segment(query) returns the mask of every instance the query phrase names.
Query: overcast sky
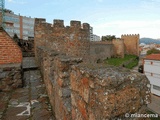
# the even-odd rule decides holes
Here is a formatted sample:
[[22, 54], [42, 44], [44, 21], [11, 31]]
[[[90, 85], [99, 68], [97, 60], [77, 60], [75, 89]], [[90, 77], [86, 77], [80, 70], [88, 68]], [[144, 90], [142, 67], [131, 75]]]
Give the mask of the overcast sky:
[[90, 24], [93, 28], [93, 33], [101, 36], [104, 35], [116, 35], [116, 37], [120, 37], [123, 34], [140, 34], [140, 37], [160, 38], [160, 0], [6, 0], [5, 5], [6, 9], [11, 9], [15, 14], [19, 14], [19, 13], [23, 16], [30, 16], [34, 18], [38, 17], [45, 18], [46, 18], [47, 22], [48, 22], [52, 23], [53, 19], [62, 19], [65, 21], [65, 25], [69, 25], [70, 24], [70, 20], [77, 20], [82, 21], [82, 23], [86, 22]]

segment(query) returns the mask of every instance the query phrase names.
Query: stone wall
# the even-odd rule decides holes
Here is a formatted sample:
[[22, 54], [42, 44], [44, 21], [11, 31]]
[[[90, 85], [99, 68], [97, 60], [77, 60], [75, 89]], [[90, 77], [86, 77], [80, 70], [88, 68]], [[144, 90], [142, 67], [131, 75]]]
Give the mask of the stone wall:
[[17, 63], [21, 63], [22, 61], [22, 53], [20, 48], [7, 33], [1, 26], [0, 28], [0, 64], [4, 64]]
[[37, 51], [37, 49], [36, 51], [37, 46], [46, 46], [51, 49], [67, 54], [65, 55], [78, 56], [83, 57], [84, 60], [91, 62], [97, 62], [97, 60], [103, 60], [112, 56], [117, 57], [124, 57], [124, 54], [133, 54], [139, 56], [139, 51], [138, 47], [139, 41], [139, 35], [123, 35], [122, 34], [121, 39], [111, 40], [113, 41], [97, 42], [90, 42], [89, 35], [90, 30], [89, 32], [90, 25], [86, 23], [81, 24], [81, 22], [79, 21], [72, 21], [70, 22], [70, 26], [64, 26], [64, 21], [62, 20], [57, 20], [57, 19], [53, 21], [53, 24], [48, 23], [47, 24], [45, 19], [41, 19], [39, 18], [35, 19], [35, 55]]
[[81, 22], [79, 21], [72, 21], [70, 22], [70, 26], [64, 26], [64, 21], [62, 20], [55, 20], [54, 19], [53, 24], [46, 23], [46, 20], [37, 18], [38, 19], [35, 19], [35, 54], [37, 54], [37, 50], [36, 48], [39, 46], [46, 46], [50, 49], [58, 51], [67, 55], [73, 56], [77, 56], [82, 57], [85, 62], [85, 60], [88, 62], [97, 62], [97, 60], [103, 60], [112, 56], [114, 56], [114, 48], [112, 43], [102, 42], [90, 42], [89, 37], [89, 24], [85, 23], [81, 24]]
[[14, 88], [22, 87], [22, 79], [21, 68], [21, 64], [3, 64], [5, 65], [0, 65], [0, 92], [3, 91], [10, 91], [16, 89]]
[[50, 102], [53, 108], [53, 110], [57, 120], [70, 120], [72, 119], [71, 110], [71, 96], [70, 79], [71, 65], [76, 64], [82, 61], [82, 60], [83, 59], [79, 58], [68, 57], [63, 54], [60, 53], [53, 50], [49, 51], [51, 50], [42, 47], [38, 47], [38, 51], [37, 51], [39, 55], [38, 58], [39, 63], [45, 84], [46, 84], [46, 86], [50, 100]]
[[54, 20], [53, 25], [48, 23], [46, 23], [45, 19], [35, 19], [35, 53], [37, 52], [36, 50], [37, 46], [46, 46], [51, 49], [58, 51], [60, 51], [68, 55], [77, 56], [81, 56], [81, 57], [85, 56], [89, 54], [90, 41], [89, 40], [89, 24], [85, 23], [82, 24], [82, 26], [80, 21], [72, 21], [70, 22], [70, 26], [64, 26], [64, 21], [62, 20]]
[[121, 68], [111, 67], [94, 69], [94, 70], [87, 67], [78, 67], [72, 66], [72, 70], [70, 74], [71, 86], [72, 92], [71, 92], [72, 114], [72, 119], [75, 120], [80, 120], [78, 119], [87, 120], [93, 120], [114, 119], [119, 118], [124, 119], [125, 117], [124, 118], [125, 113], [140, 113], [145, 112], [145, 108], [148, 103], [150, 102], [149, 98], [150, 88], [148, 88], [147, 85], [150, 87], [150, 85], [146, 77], [143, 75], [136, 73], [132, 73], [128, 70]]
[[139, 56], [139, 36], [140, 38], [139, 34], [134, 34], [136, 35], [122, 35], [121, 38], [122, 39], [124, 40], [124, 45], [125, 47], [124, 46], [125, 52], [125, 54], [131, 54]]
[[113, 44], [109, 44], [105, 42], [91, 42], [90, 45], [90, 54], [88, 58], [90, 62], [95, 62], [93, 63], [98, 62], [100, 62], [104, 60], [104, 59], [111, 58], [113, 55], [114, 57], [114, 48]]
[[71, 57], [60, 52], [43, 47], [38, 47], [37, 52], [38, 56], [37, 57], [38, 62], [41, 68], [42, 75], [45, 82], [49, 97], [57, 120], [63, 119], [66, 120], [94, 120], [113, 119], [120, 118], [124, 119], [125, 113], [144, 113], [146, 108], [146, 104], [150, 103], [150, 85], [148, 79], [143, 75], [139, 73], [133, 72], [124, 68], [119, 68], [111, 66], [104, 67], [103, 65], [101, 66], [94, 64], [94, 68], [92, 64], [82, 62], [82, 58]]
[[[45, 19], [36, 19], [35, 30], [35, 49], [37, 61], [40, 67], [47, 90], [52, 107], [57, 120], [92, 120], [115, 119], [125, 119], [125, 113], [145, 113], [146, 106], [150, 101], [150, 85], [148, 79], [143, 75], [120, 67], [106, 66], [102, 63], [100, 64], [96, 64], [100, 59], [102, 60], [110, 57], [115, 54], [123, 57], [125, 52], [123, 39], [118, 41], [113, 40], [111, 44], [101, 42], [97, 42], [89, 43], [89, 24], [85, 23], [82, 28], [80, 21], [71, 21], [70, 26], [64, 27], [64, 20], [55, 20], [53, 25], [46, 23]], [[88, 60], [90, 62], [85, 62]], [[131, 53], [130, 51], [127, 53]]]
[[[34, 42], [35, 56], [37, 56], [37, 47], [40, 46], [46, 46], [47, 42], [47, 41], [49, 38], [47, 37], [51, 37], [50, 40], [52, 40], [51, 32], [52, 32], [51, 24], [46, 23], [46, 20], [44, 19], [42, 19], [38, 18], [40, 19], [35, 19], [35, 23], [34, 32], [35, 30], [34, 35]], [[50, 44], [52, 45], [51, 42]]]

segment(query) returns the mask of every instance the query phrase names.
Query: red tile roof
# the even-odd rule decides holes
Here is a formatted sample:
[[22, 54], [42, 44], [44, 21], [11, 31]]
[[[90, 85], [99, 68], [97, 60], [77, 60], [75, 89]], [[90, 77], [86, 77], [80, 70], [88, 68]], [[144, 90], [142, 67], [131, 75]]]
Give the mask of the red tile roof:
[[160, 60], [160, 54], [152, 54], [147, 56], [143, 59], [156, 60]]

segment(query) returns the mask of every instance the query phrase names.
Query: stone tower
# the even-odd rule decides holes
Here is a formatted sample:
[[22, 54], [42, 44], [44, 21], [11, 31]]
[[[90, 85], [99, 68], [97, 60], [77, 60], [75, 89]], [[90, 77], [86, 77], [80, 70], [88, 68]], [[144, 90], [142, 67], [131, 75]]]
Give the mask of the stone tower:
[[128, 35], [122, 35], [121, 38], [122, 39], [124, 40], [124, 44], [125, 48], [124, 47], [125, 51], [125, 54], [131, 54], [139, 56], [139, 36], [140, 38], [139, 34], [131, 34], [133, 35], [129, 34], [130, 35], [126, 34]]

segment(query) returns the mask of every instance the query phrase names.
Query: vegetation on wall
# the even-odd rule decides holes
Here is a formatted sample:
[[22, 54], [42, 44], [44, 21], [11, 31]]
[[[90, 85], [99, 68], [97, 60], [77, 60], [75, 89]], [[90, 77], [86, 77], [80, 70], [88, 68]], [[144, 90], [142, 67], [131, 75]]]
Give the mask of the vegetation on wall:
[[116, 39], [116, 36], [115, 35], [105, 35], [107, 36], [102, 36], [102, 41], [113, 41], [111, 40]]
[[118, 66], [122, 66], [126, 68], [131, 69], [136, 66], [138, 65], [138, 61], [139, 61], [138, 57], [135, 55], [125, 55], [124, 58], [114, 58], [106, 59], [105, 62], [106, 64], [111, 65]]

